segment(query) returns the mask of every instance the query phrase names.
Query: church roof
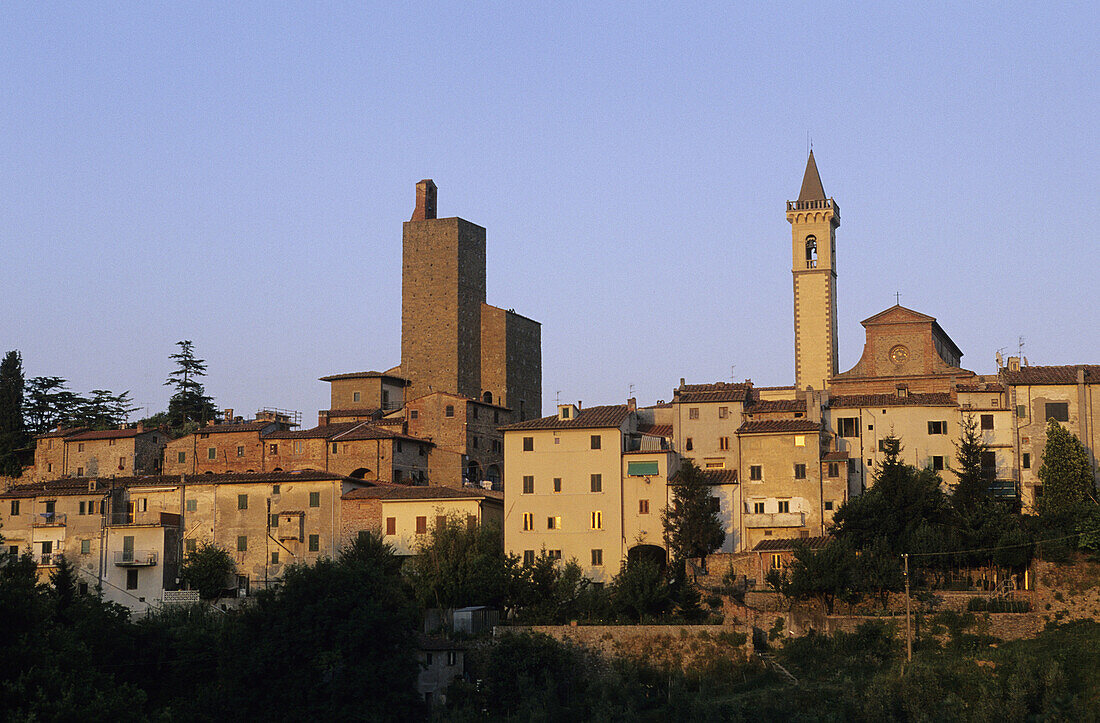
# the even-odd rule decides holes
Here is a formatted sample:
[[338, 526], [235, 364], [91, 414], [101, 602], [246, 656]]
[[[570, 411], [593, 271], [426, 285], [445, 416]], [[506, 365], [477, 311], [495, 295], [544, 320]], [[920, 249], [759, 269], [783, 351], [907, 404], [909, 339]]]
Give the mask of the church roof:
[[811, 149], [808, 159], [801, 188], [799, 194], [798, 201], [805, 201], [826, 200], [827, 198], [818, 171], [812, 150]]

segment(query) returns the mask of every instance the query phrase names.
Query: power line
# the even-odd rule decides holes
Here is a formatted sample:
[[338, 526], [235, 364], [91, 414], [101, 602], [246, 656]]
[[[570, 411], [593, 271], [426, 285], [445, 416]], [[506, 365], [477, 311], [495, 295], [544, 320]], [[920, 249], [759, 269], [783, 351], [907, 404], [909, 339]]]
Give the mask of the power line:
[[1051, 542], [1061, 541], [1077, 537], [1083, 533], [1073, 533], [1073, 534], [1061, 537], [1041, 540], [1036, 540], [1025, 543], [982, 548], [976, 548], [965, 550], [906, 553], [912, 557], [923, 556], [933, 556], [954, 555], [1010, 549], [1025, 547]]

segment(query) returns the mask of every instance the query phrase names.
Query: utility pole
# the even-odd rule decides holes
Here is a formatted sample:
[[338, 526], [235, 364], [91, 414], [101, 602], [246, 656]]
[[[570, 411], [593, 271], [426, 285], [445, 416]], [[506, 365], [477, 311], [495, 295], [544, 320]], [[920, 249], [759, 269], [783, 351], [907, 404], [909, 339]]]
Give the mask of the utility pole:
[[912, 647], [911, 624], [910, 618], [911, 614], [910, 582], [909, 575], [909, 553], [903, 554], [904, 564], [905, 596], [906, 594], [906, 644], [907, 662], [911, 662], [912, 658]]

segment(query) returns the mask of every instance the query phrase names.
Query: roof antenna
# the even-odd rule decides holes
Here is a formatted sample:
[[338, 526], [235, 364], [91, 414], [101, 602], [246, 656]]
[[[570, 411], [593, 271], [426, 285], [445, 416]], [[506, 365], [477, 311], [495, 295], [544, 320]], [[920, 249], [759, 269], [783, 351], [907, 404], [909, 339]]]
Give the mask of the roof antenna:
[[895, 294], [896, 298], [896, 305], [900, 305], [900, 292], [896, 292]]

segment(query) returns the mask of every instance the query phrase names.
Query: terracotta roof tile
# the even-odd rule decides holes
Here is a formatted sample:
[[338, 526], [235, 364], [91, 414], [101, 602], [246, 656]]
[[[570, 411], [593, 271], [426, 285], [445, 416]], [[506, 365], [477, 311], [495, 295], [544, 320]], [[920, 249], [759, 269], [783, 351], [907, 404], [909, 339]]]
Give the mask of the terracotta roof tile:
[[366, 422], [339, 422], [320, 426], [305, 430], [284, 430], [271, 432], [265, 435], [265, 439], [327, 439], [350, 430]]
[[773, 419], [767, 420], [746, 421], [737, 430], [738, 434], [787, 433], [804, 433], [819, 432], [821, 428], [820, 423], [805, 419]]
[[683, 403], [702, 403], [727, 401], [732, 402], [745, 401], [752, 388], [750, 383], [736, 383], [719, 382], [707, 384], [685, 384], [674, 390], [674, 402]]
[[1004, 385], [997, 383], [979, 383], [977, 384], [956, 384], [956, 391], [962, 393], [990, 392], [994, 393], [1004, 391]]
[[371, 417], [381, 414], [382, 410], [378, 408], [373, 408], [351, 409], [346, 408], [342, 409], [336, 409], [322, 410], [322, 412], [330, 416], [348, 416]]
[[785, 399], [783, 400], [762, 400], [754, 401], [750, 407], [746, 408], [745, 412], [751, 414], [760, 413], [783, 412], [806, 412], [806, 403], [805, 399]]
[[340, 441], [356, 441], [386, 439], [394, 439], [407, 440], [427, 445], [434, 446], [432, 442], [388, 429], [380, 428], [379, 423], [369, 424], [364, 423], [352, 429], [337, 436]]
[[[738, 483], [738, 473], [736, 469], [699, 469], [709, 485], [732, 484]], [[676, 472], [669, 480], [670, 485], [679, 483], [682, 478], [680, 472]]]
[[197, 430], [194, 434], [215, 434], [239, 432], [258, 432], [276, 424], [275, 422], [261, 420], [241, 423], [208, 425]]
[[1022, 367], [1017, 371], [1002, 369], [1000, 373], [1005, 383], [1011, 386], [1024, 385], [1076, 385], [1078, 376], [1078, 370], [1084, 370], [1084, 383], [1091, 384], [1100, 383], [1100, 365], [1081, 364], [1080, 365], [1042, 366], [1032, 366]]
[[37, 436], [38, 439], [50, 438], [67, 437], [87, 431], [88, 427], [75, 427], [56, 430], [58, 429]]
[[383, 372], [373, 371], [362, 371], [360, 372], [355, 372], [330, 375], [319, 378], [319, 380], [328, 382], [340, 380], [366, 378], [381, 378], [390, 379], [403, 382], [409, 381], [402, 377], [396, 375]]
[[343, 495], [341, 499], [391, 499], [414, 500], [475, 499], [486, 499], [503, 500], [503, 493], [498, 491], [470, 488], [455, 488], [439, 486], [420, 486], [378, 483], [371, 486], [349, 491]]
[[157, 431], [153, 429], [147, 430], [139, 430], [135, 428], [130, 428], [126, 429], [100, 430], [92, 430], [66, 437], [66, 441], [83, 441], [103, 439], [118, 439], [135, 437], [141, 434], [149, 433]]
[[949, 393], [911, 393], [905, 396], [885, 393], [881, 394], [836, 395], [829, 398], [829, 408], [887, 407], [896, 406], [958, 406]]
[[812, 549], [819, 549], [825, 546], [831, 538], [827, 536], [814, 536], [816, 537], [794, 538], [781, 538], [765, 540], [758, 543], [753, 549], [753, 551], [788, 551], [793, 550], [800, 545], [804, 545]]
[[849, 454], [845, 451], [832, 451], [826, 453], [823, 457], [823, 461], [844, 461], [849, 459]]
[[[263, 484], [311, 481], [332, 481], [339, 480], [362, 484], [362, 480], [355, 480], [336, 474], [318, 471], [279, 472], [173, 475], [153, 475], [130, 477], [100, 478], [67, 478], [13, 486], [5, 492], [0, 494], [0, 498], [59, 495], [102, 494], [111, 487], [137, 487], [176, 486], [182, 483], [191, 485], [210, 484], [245, 484], [252, 483]], [[89, 493], [88, 486], [91, 480], [97, 480], [97, 490]]]
[[645, 434], [663, 437], [669, 437], [673, 436], [673, 426], [669, 424], [656, 425], [640, 426], [638, 431]]
[[630, 413], [627, 405], [609, 405], [582, 409], [575, 418], [563, 420], [556, 415], [521, 422], [500, 427], [500, 431], [512, 431], [546, 429], [572, 429], [620, 427]]

